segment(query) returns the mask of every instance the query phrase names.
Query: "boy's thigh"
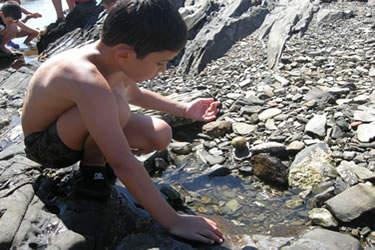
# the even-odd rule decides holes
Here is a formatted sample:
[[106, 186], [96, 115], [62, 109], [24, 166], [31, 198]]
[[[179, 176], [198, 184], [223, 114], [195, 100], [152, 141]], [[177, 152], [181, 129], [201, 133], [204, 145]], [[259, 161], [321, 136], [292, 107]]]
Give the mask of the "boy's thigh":
[[131, 113], [130, 119], [124, 129], [124, 132], [129, 144], [133, 148], [142, 148], [145, 143], [147, 144], [153, 142], [151, 141], [163, 140], [166, 136], [169, 137], [171, 136], [171, 129], [169, 125], [164, 121], [158, 118], [136, 113]]
[[80, 150], [73, 150], [67, 147], [62, 141], [57, 133], [56, 124], [54, 123], [48, 128], [44, 131], [38, 132], [33, 133], [27, 136], [24, 141], [25, 145], [25, 152], [28, 158], [35, 161], [39, 163], [44, 167], [53, 168], [60, 168], [67, 167], [77, 162], [82, 159], [83, 152]]

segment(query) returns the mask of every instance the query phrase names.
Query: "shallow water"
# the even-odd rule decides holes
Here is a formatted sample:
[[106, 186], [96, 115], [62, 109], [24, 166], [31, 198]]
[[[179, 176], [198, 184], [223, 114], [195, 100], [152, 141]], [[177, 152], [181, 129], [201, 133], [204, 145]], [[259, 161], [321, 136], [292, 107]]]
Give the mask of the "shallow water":
[[280, 235], [282, 231], [289, 230], [288, 234], [292, 234], [301, 226], [305, 225], [308, 221], [308, 214], [307, 201], [300, 198], [298, 195], [301, 190], [278, 190], [272, 187], [266, 185], [254, 177], [237, 175], [233, 174], [225, 176], [210, 177], [201, 174], [207, 166], [202, 165], [192, 157], [179, 166], [170, 166], [163, 172], [161, 176], [152, 178], [160, 188], [163, 184], [179, 186], [185, 194], [185, 209], [181, 209], [189, 212], [223, 218], [231, 222], [230, 224], [238, 230], [249, 233], [255, 233], [275, 235]]

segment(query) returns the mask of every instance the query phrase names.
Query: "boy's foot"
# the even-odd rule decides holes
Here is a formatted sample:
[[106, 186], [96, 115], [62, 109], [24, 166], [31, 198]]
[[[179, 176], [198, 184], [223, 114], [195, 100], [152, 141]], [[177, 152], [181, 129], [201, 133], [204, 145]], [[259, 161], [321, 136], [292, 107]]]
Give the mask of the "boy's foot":
[[108, 181], [106, 177], [106, 171], [105, 167], [99, 166], [83, 166], [81, 165], [79, 170], [72, 182], [72, 189], [74, 193], [84, 196], [92, 198], [100, 199], [104, 199], [104, 200], [108, 199], [111, 193], [112, 188]]
[[10, 40], [7, 44], [7, 46], [11, 47], [15, 49], [19, 49], [20, 47], [18, 44], [14, 43], [11, 41]]

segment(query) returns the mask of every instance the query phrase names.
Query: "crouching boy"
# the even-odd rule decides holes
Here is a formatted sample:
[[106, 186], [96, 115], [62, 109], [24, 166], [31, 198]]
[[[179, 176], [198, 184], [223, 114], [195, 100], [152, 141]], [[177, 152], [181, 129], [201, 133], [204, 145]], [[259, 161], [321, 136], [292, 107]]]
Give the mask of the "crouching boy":
[[72, 188], [79, 194], [107, 199], [111, 190], [106, 170], [111, 167], [116, 175], [126, 186], [130, 192], [145, 209], [163, 226], [172, 234], [188, 239], [207, 243], [222, 242], [223, 236], [214, 222], [204, 217], [178, 214], [169, 205], [159, 193], [142, 164], [132, 153], [140, 154], [165, 149], [172, 138], [171, 128], [167, 123], [156, 118], [130, 112], [129, 104], [135, 105], [201, 121], [209, 121], [215, 119], [219, 103], [211, 99], [199, 99], [187, 104], [174, 101], [156, 93], [138, 87], [137, 83], [149, 79], [153, 79], [158, 73], [166, 70], [167, 63], [174, 58], [185, 45], [187, 37], [186, 26], [178, 11], [169, 0], [118, 0], [110, 11], [103, 25], [100, 40], [92, 44], [65, 52], [50, 59], [40, 66], [31, 79], [25, 99], [22, 114], [22, 125], [25, 138], [25, 150], [28, 157], [46, 167], [60, 168], [69, 166], [79, 161], [81, 178], [77, 178]]

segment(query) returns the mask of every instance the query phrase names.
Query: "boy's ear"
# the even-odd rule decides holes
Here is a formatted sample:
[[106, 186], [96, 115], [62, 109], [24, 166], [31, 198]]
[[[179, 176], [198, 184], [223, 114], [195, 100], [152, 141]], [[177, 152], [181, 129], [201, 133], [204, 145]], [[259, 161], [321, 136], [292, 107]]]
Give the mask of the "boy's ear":
[[117, 61], [122, 64], [130, 61], [136, 59], [136, 52], [129, 46], [125, 44], [120, 44], [115, 46], [115, 56]]

